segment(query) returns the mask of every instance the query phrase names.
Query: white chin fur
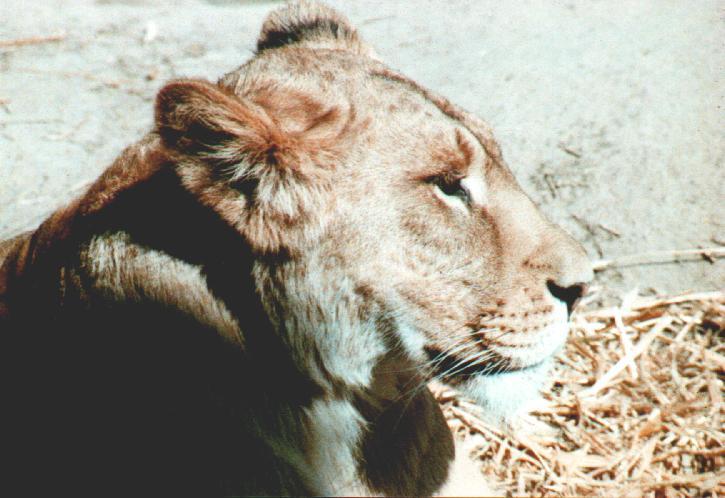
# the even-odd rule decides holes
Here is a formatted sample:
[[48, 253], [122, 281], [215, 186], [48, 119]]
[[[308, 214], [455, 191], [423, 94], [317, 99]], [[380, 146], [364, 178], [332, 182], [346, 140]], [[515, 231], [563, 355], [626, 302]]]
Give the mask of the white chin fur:
[[533, 409], [541, 399], [540, 390], [547, 379], [552, 360], [548, 358], [541, 363], [524, 370], [509, 372], [504, 372], [493, 375], [478, 375], [465, 382], [460, 389], [481, 406], [487, 419], [491, 422], [498, 424], [510, 424], [519, 416]]

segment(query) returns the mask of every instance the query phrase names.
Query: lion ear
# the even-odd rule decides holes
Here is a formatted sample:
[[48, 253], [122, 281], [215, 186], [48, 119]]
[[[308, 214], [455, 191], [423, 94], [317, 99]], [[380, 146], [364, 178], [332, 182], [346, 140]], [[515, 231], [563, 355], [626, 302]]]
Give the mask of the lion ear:
[[265, 148], [272, 124], [264, 113], [218, 86], [202, 80], [178, 80], [168, 84], [159, 91], [156, 101], [155, 114], [156, 128], [164, 143], [169, 149], [193, 155], [203, 154], [207, 158], [219, 157], [233, 160], [235, 155]]
[[312, 1], [301, 0], [284, 6], [273, 12], [268, 16], [263, 25], [257, 43], [257, 52], [292, 45], [310, 48], [324, 48], [345, 50], [368, 56], [375, 57], [374, 51], [361, 40], [356, 30], [344, 16], [328, 6]]

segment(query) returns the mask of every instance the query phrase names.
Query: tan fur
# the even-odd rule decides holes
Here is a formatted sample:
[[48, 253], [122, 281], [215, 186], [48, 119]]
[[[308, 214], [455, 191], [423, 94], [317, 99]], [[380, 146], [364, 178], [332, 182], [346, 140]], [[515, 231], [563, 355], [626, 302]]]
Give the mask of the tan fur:
[[[126, 234], [119, 233], [106, 237], [98, 237], [91, 240], [88, 246], [89, 275], [94, 283], [94, 291], [110, 294], [110, 299], [121, 301], [143, 301], [148, 300], [161, 303], [166, 302], [181, 312], [193, 317], [201, 323], [214, 329], [221, 336], [240, 347], [244, 347], [242, 335], [237, 322], [222, 303], [210, 294], [199, 268], [159, 252], [147, 250], [132, 243]], [[159, 278], [163, 273], [165, 278]]]
[[[444, 485], [455, 448], [441, 413], [425, 384], [434, 377], [458, 386], [476, 398], [494, 419], [510, 419], [535, 396], [550, 359], [566, 340], [568, 311], [593, 274], [585, 253], [573, 239], [545, 219], [513, 179], [489, 128], [479, 119], [382, 65], [344, 17], [320, 4], [300, 2], [273, 12], [261, 29], [257, 56], [216, 83], [181, 79], [163, 87], [156, 100], [156, 128], [140, 142], [126, 150], [82, 197], [53, 216], [36, 231], [0, 248], [0, 320], [20, 368], [35, 361], [58, 376], [58, 389], [77, 392], [67, 423], [75, 427], [78, 413], [95, 412], [97, 395], [110, 407], [98, 424], [107, 429], [133, 422], [129, 444], [123, 437], [101, 449], [115, 464], [106, 466], [103, 459], [82, 460], [96, 470], [83, 473], [89, 490], [111, 478], [137, 484], [151, 478], [155, 495], [185, 494], [200, 486], [197, 496], [252, 494], [319, 495], [349, 493], [428, 495]], [[163, 436], [175, 420], [194, 444], [173, 451], [178, 435]], [[61, 448], [29, 429], [23, 432], [41, 453]], [[75, 362], [91, 370], [88, 375], [65, 382], [64, 369]], [[163, 463], [153, 479], [139, 470], [147, 457]], [[76, 429], [79, 441], [95, 449], [91, 432], [82, 423]], [[42, 419], [51, 440], [63, 432], [52, 419]], [[55, 391], [30, 375], [31, 389], [51, 394]], [[59, 482], [71, 490], [78, 483], [70, 469]], [[468, 492], [459, 483], [450, 483], [457, 493], [485, 491], [472, 482]], [[56, 353], [28, 360], [36, 352], [57, 343]], [[137, 361], [126, 386], [115, 378]], [[22, 426], [25, 406], [19, 402], [15, 421]], [[201, 438], [195, 435], [217, 430], [226, 436]], [[148, 405], [148, 421], [133, 410]], [[167, 378], [172, 379], [156, 392], [156, 378]], [[135, 474], [123, 466], [134, 461]]]

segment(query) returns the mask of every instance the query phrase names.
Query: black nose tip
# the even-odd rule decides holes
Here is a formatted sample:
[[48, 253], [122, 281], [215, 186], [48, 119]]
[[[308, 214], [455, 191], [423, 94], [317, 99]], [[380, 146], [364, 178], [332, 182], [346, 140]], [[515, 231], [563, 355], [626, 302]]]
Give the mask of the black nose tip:
[[570, 315], [578, 301], [584, 294], [587, 288], [586, 284], [580, 283], [565, 287], [559, 286], [552, 280], [547, 280], [547, 288], [554, 297], [566, 303], [568, 314]]

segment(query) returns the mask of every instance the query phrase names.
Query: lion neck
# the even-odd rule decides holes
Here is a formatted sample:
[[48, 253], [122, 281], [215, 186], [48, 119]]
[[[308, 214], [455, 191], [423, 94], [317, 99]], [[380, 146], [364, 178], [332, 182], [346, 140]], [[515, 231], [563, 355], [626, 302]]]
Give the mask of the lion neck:
[[439, 407], [426, 386], [426, 380], [417, 362], [409, 358], [393, 337], [397, 336], [394, 320], [383, 318], [393, 315], [370, 296], [370, 290], [355, 284], [354, 278], [341, 274], [321, 284], [315, 277], [317, 263], [313, 257], [306, 261], [268, 265], [258, 262], [253, 273], [265, 308], [278, 336], [282, 337], [300, 371], [325, 394], [313, 400], [310, 410], [306, 410], [309, 433], [316, 435], [306, 442], [309, 467], [313, 468], [324, 489], [333, 494], [431, 495], [445, 482], [453, 455], [452, 437]]

